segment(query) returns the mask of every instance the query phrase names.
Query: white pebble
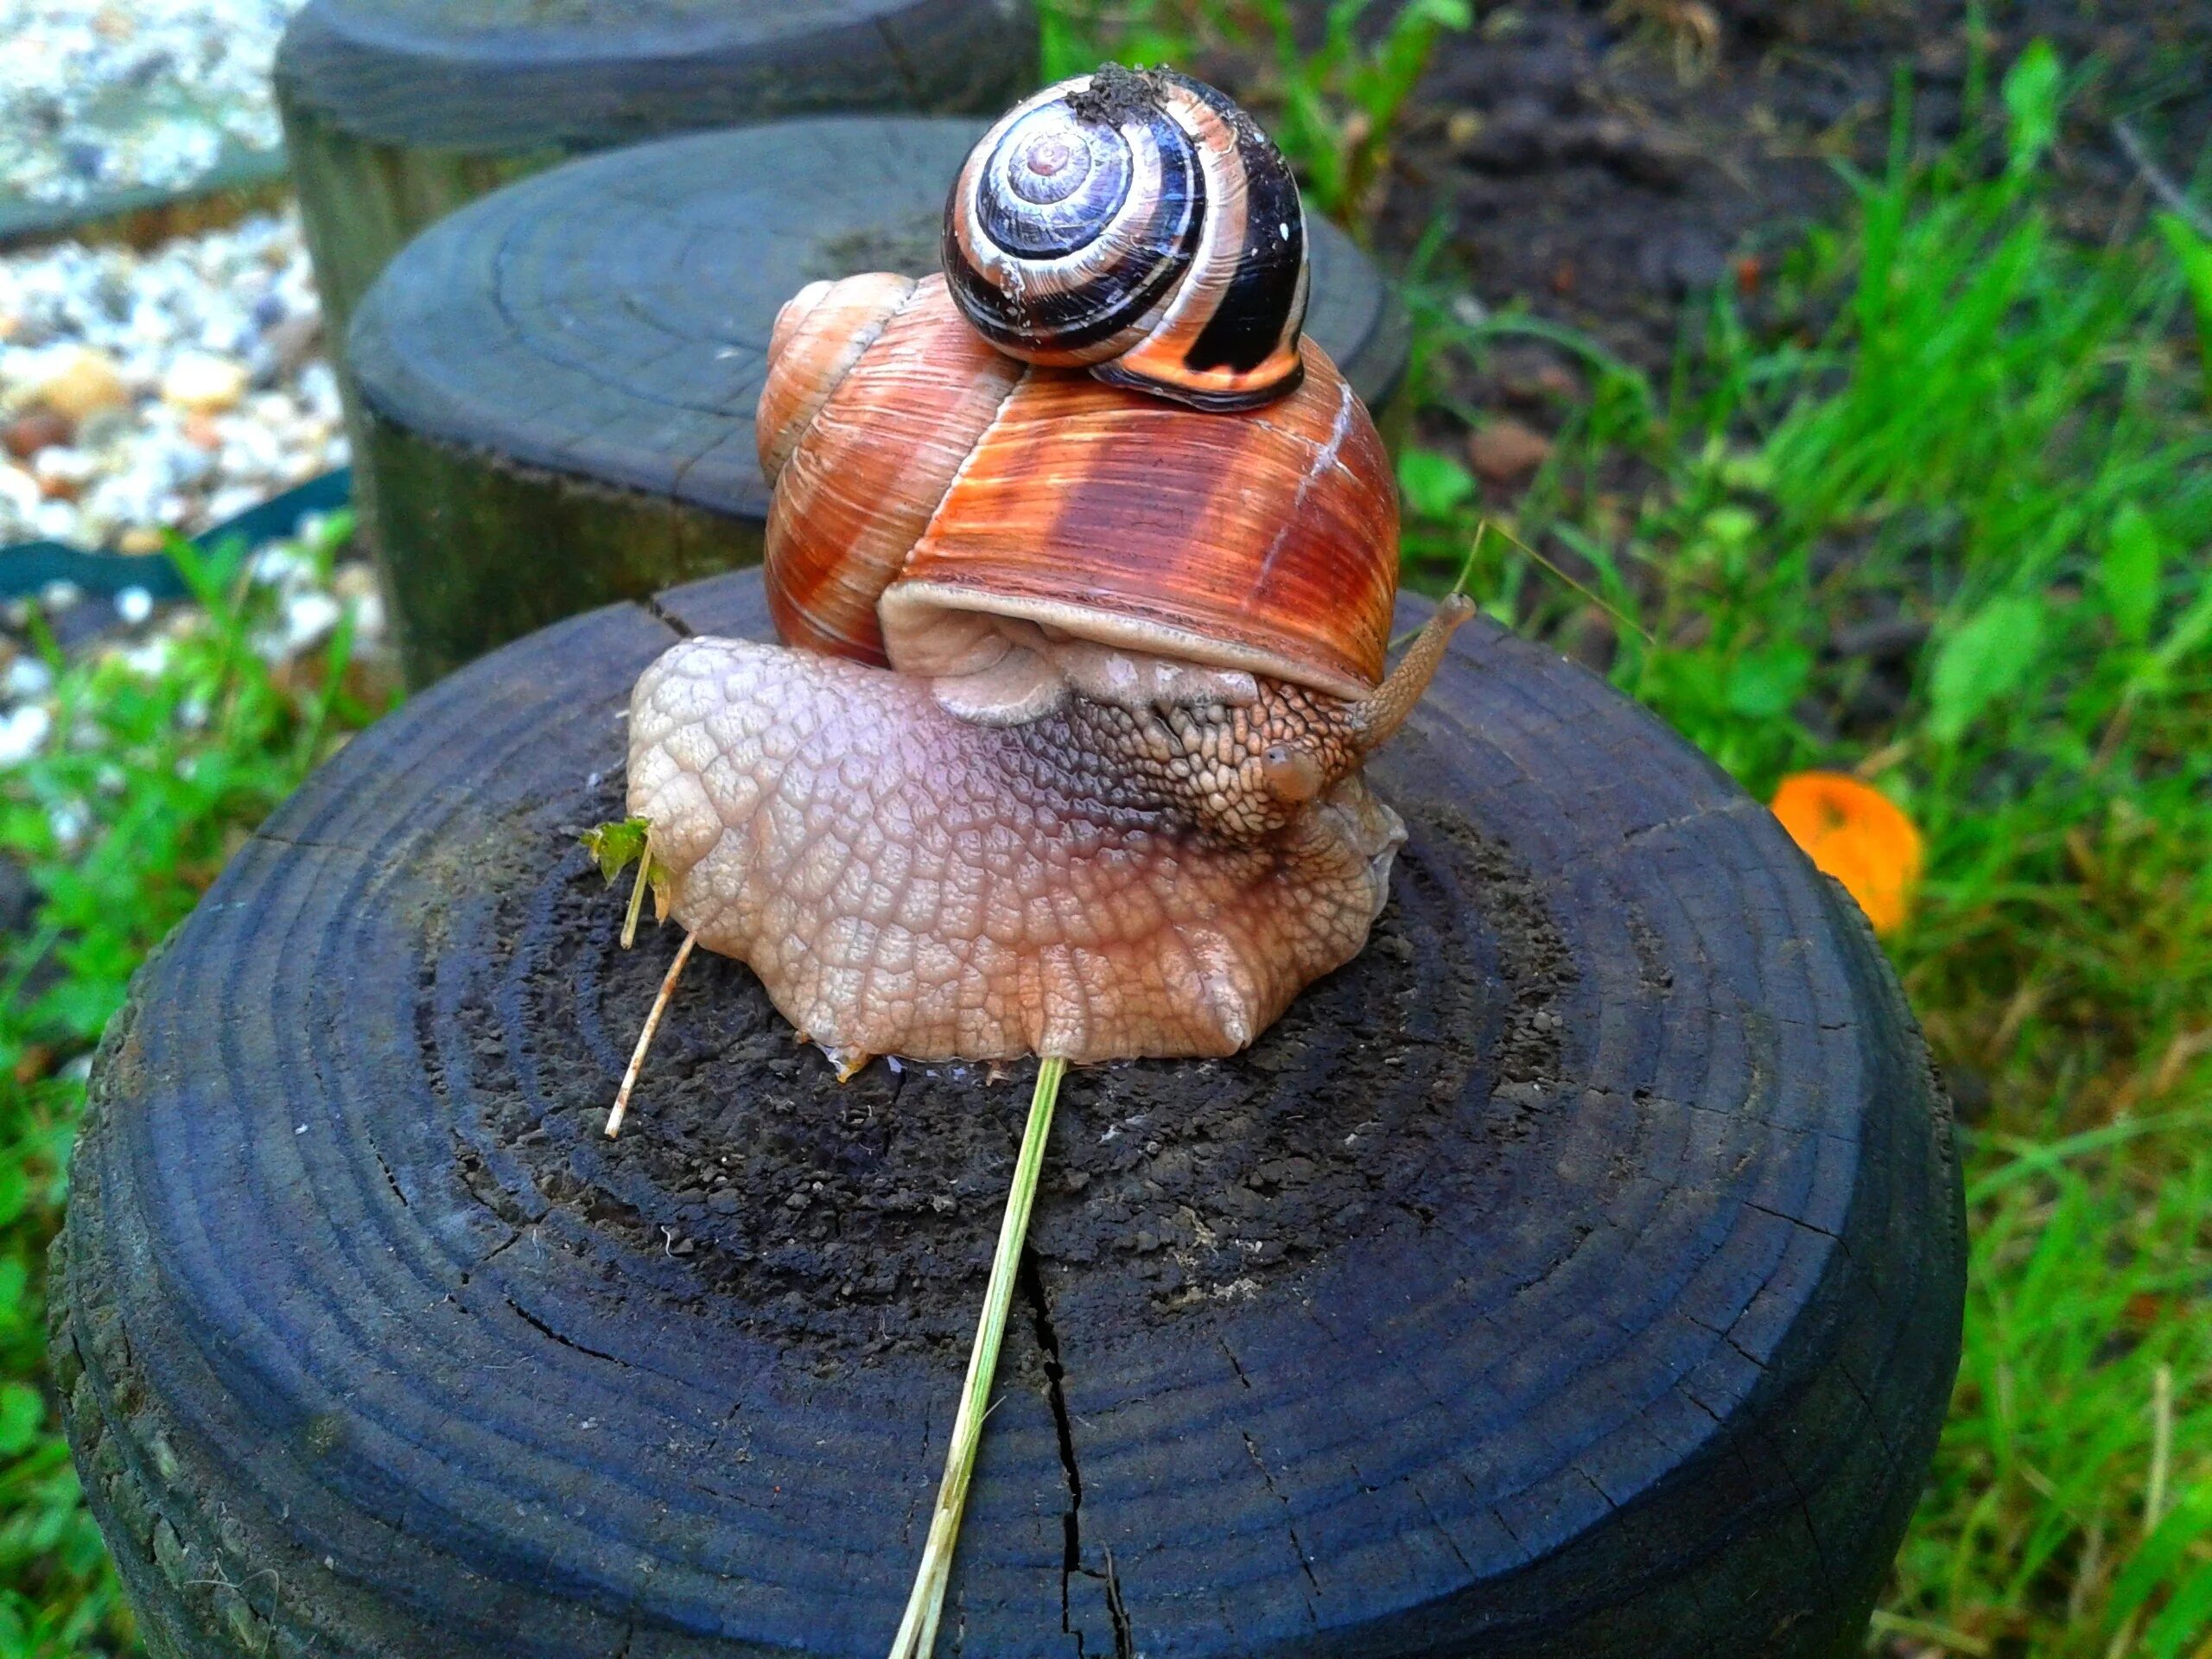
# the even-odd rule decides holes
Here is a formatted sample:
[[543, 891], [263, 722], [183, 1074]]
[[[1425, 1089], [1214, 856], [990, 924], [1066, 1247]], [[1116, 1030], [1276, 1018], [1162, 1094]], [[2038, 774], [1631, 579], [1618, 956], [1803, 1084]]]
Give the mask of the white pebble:
[[0, 766], [18, 766], [31, 758], [43, 747], [52, 730], [52, 715], [44, 706], [34, 703], [22, 705], [0, 719]]
[[284, 605], [284, 642], [288, 654], [302, 651], [320, 643], [334, 632], [343, 613], [339, 602], [327, 593], [308, 592], [294, 595]]
[[48, 814], [48, 827], [57, 843], [66, 850], [73, 850], [82, 841], [89, 827], [89, 816], [83, 807], [72, 804], [65, 804], [53, 808]]
[[152, 615], [153, 601], [150, 593], [142, 586], [125, 587], [114, 596], [114, 607], [120, 619], [127, 625], [134, 627], [143, 625]]
[[230, 358], [203, 350], [184, 352], [173, 360], [160, 383], [162, 401], [184, 410], [204, 414], [225, 411], [236, 406], [245, 394], [249, 376], [245, 365]]
[[8, 666], [5, 676], [5, 689], [9, 697], [20, 702], [43, 697], [52, 690], [53, 673], [45, 661], [35, 657], [19, 656]]

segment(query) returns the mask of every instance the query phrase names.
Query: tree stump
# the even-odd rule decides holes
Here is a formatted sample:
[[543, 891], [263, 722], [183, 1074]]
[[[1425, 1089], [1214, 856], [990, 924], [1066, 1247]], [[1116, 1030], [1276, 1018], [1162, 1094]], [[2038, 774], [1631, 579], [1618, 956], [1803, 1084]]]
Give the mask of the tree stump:
[[[500, 192], [441, 223], [408, 248], [369, 294], [352, 332], [358, 496], [391, 602], [404, 672], [419, 686], [497, 645], [586, 608], [759, 560], [769, 493], [757, 461], [753, 420], [771, 327], [780, 305], [807, 282], [870, 270], [935, 270], [946, 191], [982, 126], [948, 118], [820, 118], [674, 139], [577, 162]], [[1373, 267], [1337, 228], [1312, 217], [1312, 331], [1371, 404], [1386, 397], [1406, 361], [1404, 321]]]
[[[1859, 914], [1756, 804], [1656, 722], [1565, 661], [1478, 620], [1373, 775], [1411, 829], [1374, 941], [1238, 1058], [1081, 1069], [1066, 1084], [946, 1615], [944, 1650], [988, 1655], [1690, 1656], [1850, 1654], [1921, 1484], [1955, 1367], [1962, 1298], [1961, 1198], [1948, 1109], [1899, 989]], [[759, 577], [745, 573], [572, 620], [454, 677], [353, 742], [251, 840], [138, 982], [101, 1051], [54, 1268], [54, 1353], [82, 1479], [157, 1656], [870, 1656], [886, 1650], [918, 1558], [1029, 1090], [1028, 1071], [876, 1064], [842, 1089], [734, 963], [695, 957], [620, 1141], [602, 1138], [605, 1110], [675, 940], [618, 948], [621, 912], [574, 836], [620, 810], [624, 704], [634, 675], [685, 629], [766, 636]]]
[[826, 110], [995, 113], [1032, 86], [1036, 74], [1037, 29], [1027, 0], [314, 0], [290, 22], [275, 65], [276, 87], [311, 252], [336, 343], [363, 292], [393, 254], [423, 228], [467, 201], [570, 156], [664, 136]]

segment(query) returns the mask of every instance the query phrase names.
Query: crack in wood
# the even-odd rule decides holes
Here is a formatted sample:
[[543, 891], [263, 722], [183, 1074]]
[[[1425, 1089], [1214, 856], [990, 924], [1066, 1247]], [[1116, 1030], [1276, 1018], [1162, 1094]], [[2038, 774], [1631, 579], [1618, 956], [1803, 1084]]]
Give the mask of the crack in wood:
[[664, 606], [659, 594], [648, 595], [639, 602], [646, 612], [668, 627], [681, 639], [695, 638], [696, 630], [682, 617]]
[[573, 1340], [524, 1309], [511, 1297], [502, 1297], [503, 1300], [519, 1318], [554, 1342], [578, 1352], [628, 1369], [631, 1362]]
[[1318, 1626], [1318, 1611], [1315, 1605], [1320, 1595], [1319, 1587], [1308, 1555], [1298, 1535], [1294, 1523], [1288, 1520], [1289, 1503], [1287, 1497], [1279, 1491], [1252, 1435], [1241, 1428], [1239, 1433], [1251, 1461], [1261, 1474], [1267, 1491], [1283, 1508], [1286, 1516], [1286, 1530], [1300, 1568], [1307, 1581], [1311, 1593], [1307, 1599], [1306, 1609], [1309, 1620]]
[[1083, 1655], [1083, 1638], [1071, 1623], [1070, 1578], [1083, 1568], [1080, 1516], [1083, 1489], [1064, 1385], [1065, 1371], [1035, 1255], [1025, 1248], [1018, 1267], [1017, 1283], [1030, 1308], [1033, 1327], [1042, 1357], [1048, 1403], [1053, 1418], [1059, 1455], [1068, 1491], [1068, 1503], [1062, 1517], [1064, 1546], [1060, 1580], [1062, 1631], [1076, 1635], [1078, 1659]]

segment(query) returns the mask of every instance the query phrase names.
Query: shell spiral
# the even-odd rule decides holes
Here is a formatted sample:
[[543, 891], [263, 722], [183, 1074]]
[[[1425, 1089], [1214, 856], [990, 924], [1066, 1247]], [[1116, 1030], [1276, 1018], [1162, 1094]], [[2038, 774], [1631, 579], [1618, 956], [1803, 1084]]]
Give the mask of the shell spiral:
[[1111, 65], [1040, 91], [1001, 118], [967, 159], [948, 202], [943, 261], [953, 296], [973, 327], [1001, 351], [1035, 365], [1089, 368], [1096, 378], [1213, 411], [1248, 408], [1291, 393], [1303, 372], [1299, 344], [1308, 288], [1303, 208], [1293, 175], [1278, 150], [1241, 110], [1215, 89], [1168, 71], [1134, 72]]

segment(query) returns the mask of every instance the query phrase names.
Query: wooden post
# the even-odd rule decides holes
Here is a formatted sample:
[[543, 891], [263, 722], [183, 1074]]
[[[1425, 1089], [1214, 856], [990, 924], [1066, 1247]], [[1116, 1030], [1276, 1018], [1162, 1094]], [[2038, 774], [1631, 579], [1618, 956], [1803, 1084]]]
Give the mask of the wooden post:
[[[1894, 979], [1859, 913], [1758, 805], [1658, 723], [1559, 657], [1478, 620], [1462, 631], [1427, 702], [1370, 772], [1411, 830], [1372, 943], [1238, 1058], [1079, 1069], [1062, 1095], [944, 1619], [969, 1654], [1459, 1654], [1581, 1659], [1851, 1655], [1923, 1478], [1958, 1355], [1965, 1241], [1948, 1110]], [[749, 572], [571, 620], [451, 677], [352, 743], [256, 836], [137, 982], [99, 1058], [53, 1278], [54, 1351], [79, 1470], [156, 1656], [881, 1655], [908, 1594], [1030, 1091], [1031, 1070], [875, 1065], [842, 1089], [736, 963], [696, 956], [621, 1139], [601, 1133], [608, 1102], [673, 944], [621, 951], [622, 895], [606, 887], [575, 831], [620, 813], [626, 696], [638, 672], [684, 630], [765, 635], [760, 582]]]
[[278, 54], [275, 81], [308, 237], [335, 343], [369, 283], [406, 240], [458, 206], [572, 155], [663, 136], [825, 110], [992, 113], [1029, 88], [1036, 77], [1036, 27], [1027, 0], [313, 0], [289, 24]]
[[[366, 527], [383, 568], [408, 678], [419, 686], [503, 641], [582, 609], [758, 560], [767, 500], [753, 425], [772, 321], [784, 301], [810, 280], [871, 270], [935, 270], [945, 192], [982, 124], [917, 118], [821, 118], [672, 139], [579, 161], [499, 192], [434, 226], [394, 261], [364, 302], [352, 333], [358, 486]], [[1339, 231], [1314, 217], [1312, 332], [1371, 404], [1384, 400], [1405, 364], [1406, 327], [1376, 271]]]

